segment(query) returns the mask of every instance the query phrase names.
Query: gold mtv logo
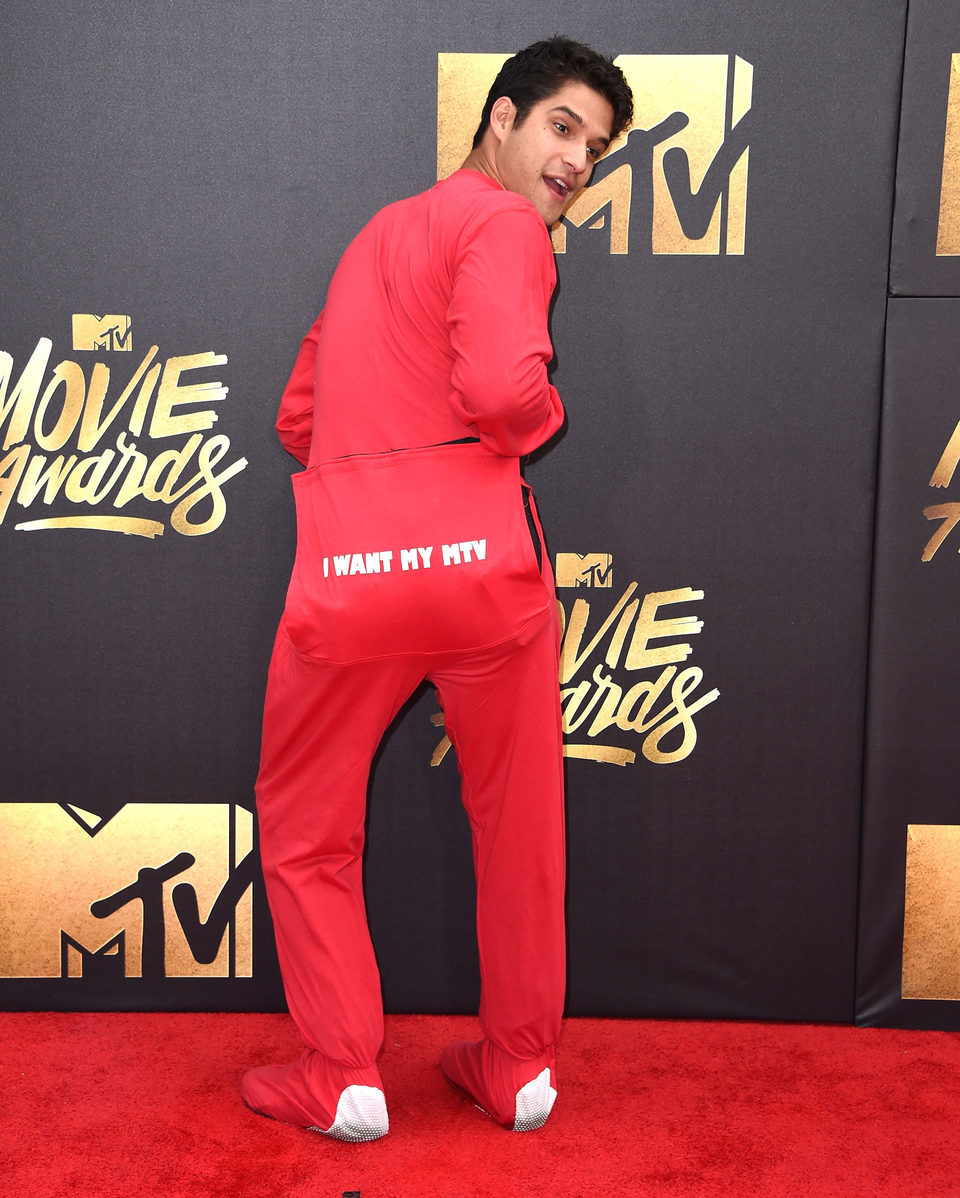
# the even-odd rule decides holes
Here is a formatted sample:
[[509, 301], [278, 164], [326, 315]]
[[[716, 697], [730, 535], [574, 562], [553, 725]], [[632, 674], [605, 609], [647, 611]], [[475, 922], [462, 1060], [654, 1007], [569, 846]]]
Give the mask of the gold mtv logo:
[[75, 807], [50, 803], [0, 804], [0, 978], [100, 978], [252, 977], [252, 930], [253, 816], [245, 809], [229, 804], [127, 804], [107, 820]]
[[557, 553], [556, 558], [555, 580], [557, 588], [576, 588], [580, 587], [611, 588], [613, 583], [612, 555], [600, 553], [585, 554], [569, 553]]
[[953, 54], [951, 59], [944, 146], [936, 255], [941, 256], [960, 255], [960, 54]]
[[[593, 182], [568, 207], [552, 232], [555, 252], [565, 253], [570, 230], [599, 230], [614, 254], [625, 254], [647, 242], [655, 254], [740, 254], [744, 253], [749, 131], [753, 66], [735, 55], [710, 55], [619, 55], [615, 60], [630, 84], [635, 100], [634, 124], [616, 139], [594, 173]], [[466, 157], [487, 92], [508, 54], [438, 54], [438, 179], [456, 171]]]
[[108, 350], [115, 351], [132, 351], [132, 332], [130, 316], [121, 314], [111, 314], [100, 316], [93, 314], [74, 314], [72, 318], [73, 346], [74, 351]]

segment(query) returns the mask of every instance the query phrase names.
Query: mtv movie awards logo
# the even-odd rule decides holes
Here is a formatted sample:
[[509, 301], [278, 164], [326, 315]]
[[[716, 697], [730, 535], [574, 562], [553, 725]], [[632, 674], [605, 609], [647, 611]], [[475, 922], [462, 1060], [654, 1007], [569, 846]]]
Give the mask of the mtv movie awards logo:
[[[688, 758], [697, 743], [696, 717], [719, 697], [719, 689], [705, 687], [703, 669], [689, 661], [694, 650], [688, 638], [699, 635], [704, 623], [697, 613], [705, 592], [687, 587], [643, 594], [635, 580], [620, 589], [614, 586], [613, 558], [608, 554], [559, 553], [555, 562], [557, 591], [589, 591], [589, 595], [558, 599], [563, 630], [559, 675], [564, 739], [564, 756], [625, 766], [635, 763], [638, 753], [653, 764], [671, 764]], [[432, 765], [440, 764], [451, 745], [445, 736], [433, 754]], [[442, 726], [443, 715], [431, 716], [433, 724]]]
[[[634, 123], [615, 139], [595, 170], [591, 184], [573, 200], [551, 232], [556, 253], [566, 253], [571, 239], [601, 239], [611, 254], [627, 254], [648, 247], [655, 254], [743, 254], [745, 245], [749, 131], [753, 73], [753, 65], [734, 55], [621, 55], [615, 59], [633, 91], [635, 107]], [[438, 55], [438, 179], [458, 169], [468, 153], [487, 92], [508, 55], [445, 53]]]
[[165, 524], [153, 514], [160, 508], [174, 530], [185, 536], [205, 535], [219, 528], [227, 512], [223, 486], [247, 466], [246, 458], [229, 461], [230, 437], [209, 432], [220, 417], [215, 407], [226, 397], [228, 388], [208, 372], [227, 363], [227, 356], [208, 351], [159, 360], [159, 345], [152, 345], [132, 370], [103, 360], [104, 353], [125, 355], [116, 361], [127, 362], [133, 358], [133, 328], [129, 315], [74, 314], [72, 323], [73, 349], [82, 359], [65, 358], [50, 370], [53, 340], [42, 336], [17, 378], [12, 354], [0, 350], [0, 525], [19, 509], [31, 509], [36, 518], [14, 522], [16, 531], [48, 529], [98, 529], [152, 538], [163, 533]]
[[165, 978], [223, 978], [252, 976], [253, 881], [255, 873], [252, 813], [234, 804], [118, 804], [94, 812], [66, 803], [0, 803], [0, 872], [3, 876], [6, 916], [0, 934], [0, 978], [71, 979], [100, 985], [134, 977], [157, 982]]
[[[954, 501], [927, 506], [922, 511], [928, 521], [940, 520], [941, 524], [929, 539], [922, 553], [922, 562], [928, 562], [933, 558], [943, 543], [960, 522], [960, 502]], [[960, 422], [958, 422], [949, 438], [929, 480], [929, 486], [939, 488], [947, 488], [952, 481], [960, 458]]]

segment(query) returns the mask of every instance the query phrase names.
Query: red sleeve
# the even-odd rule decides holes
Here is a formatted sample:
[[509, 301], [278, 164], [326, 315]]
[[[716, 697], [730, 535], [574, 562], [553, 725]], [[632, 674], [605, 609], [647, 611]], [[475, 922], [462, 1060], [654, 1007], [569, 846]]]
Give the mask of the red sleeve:
[[451, 379], [455, 389], [450, 399], [454, 411], [488, 448], [505, 455], [523, 456], [539, 446], [563, 424], [563, 408], [557, 392], [548, 382], [546, 368], [553, 355], [547, 325], [548, 307], [556, 277], [549, 237], [540, 217], [533, 211], [498, 212], [473, 233], [457, 258], [448, 322], [455, 361]]
[[305, 466], [308, 461], [312, 437], [316, 348], [323, 320], [322, 311], [303, 340], [293, 369], [283, 393], [276, 423], [277, 432], [284, 448]]

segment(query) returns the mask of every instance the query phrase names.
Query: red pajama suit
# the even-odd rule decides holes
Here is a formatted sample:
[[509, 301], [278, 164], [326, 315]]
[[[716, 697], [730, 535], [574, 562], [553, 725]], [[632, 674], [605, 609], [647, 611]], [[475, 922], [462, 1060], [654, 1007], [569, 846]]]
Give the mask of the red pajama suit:
[[283, 445], [309, 468], [294, 477], [298, 530], [297, 554], [269, 674], [257, 795], [263, 865], [289, 1007], [306, 1045], [304, 1059], [285, 1071], [258, 1070], [250, 1105], [324, 1131], [333, 1123], [344, 1087], [382, 1087], [375, 1063], [383, 1032], [378, 972], [366, 922], [361, 876], [366, 794], [371, 759], [387, 726], [422, 679], [435, 685], [462, 776], [462, 798], [474, 836], [483, 1042], [447, 1050], [445, 1072], [503, 1124], [523, 1127], [516, 1091], [539, 1075], [555, 1087], [553, 1049], [560, 1025], [564, 988], [562, 760], [557, 665], [559, 635], [552, 575], [529, 490], [519, 476], [519, 460], [560, 428], [563, 407], [545, 372], [552, 353], [546, 322], [556, 272], [547, 228], [532, 203], [476, 171], [461, 170], [429, 191], [383, 209], [350, 244], [332, 279], [324, 312], [305, 339], [281, 405], [277, 426]]

